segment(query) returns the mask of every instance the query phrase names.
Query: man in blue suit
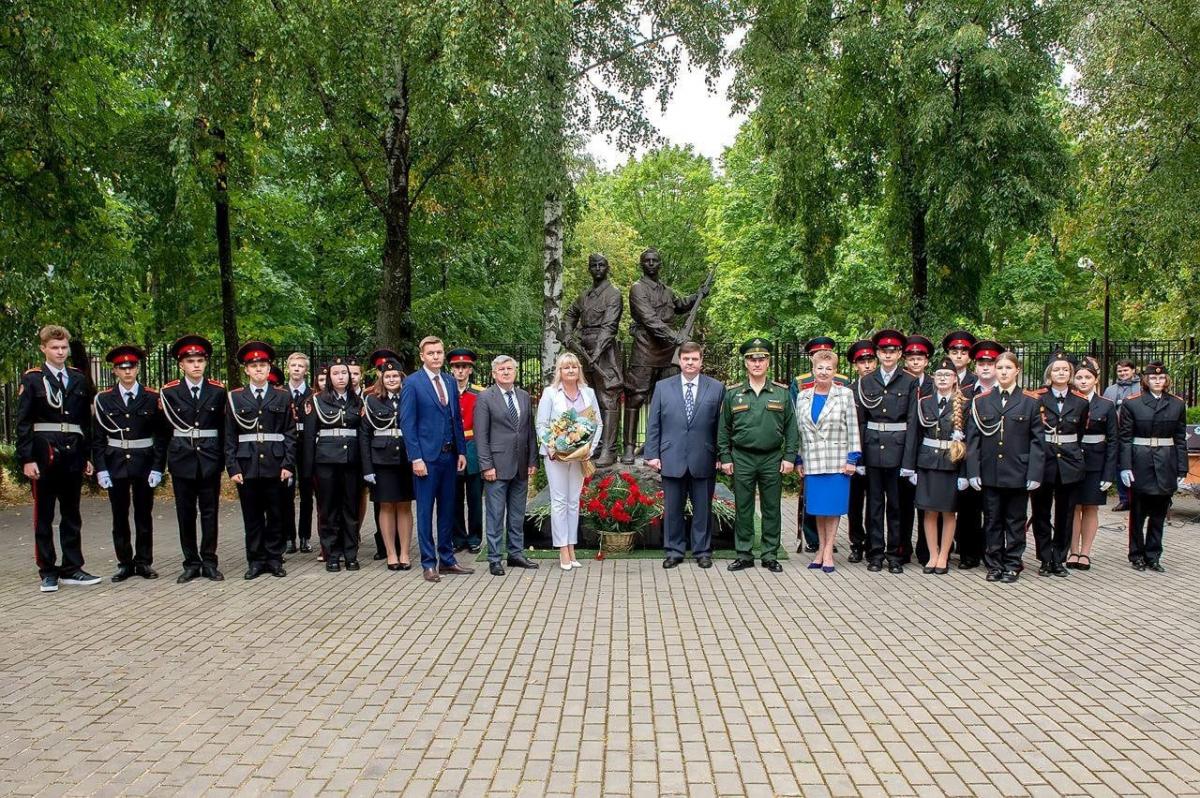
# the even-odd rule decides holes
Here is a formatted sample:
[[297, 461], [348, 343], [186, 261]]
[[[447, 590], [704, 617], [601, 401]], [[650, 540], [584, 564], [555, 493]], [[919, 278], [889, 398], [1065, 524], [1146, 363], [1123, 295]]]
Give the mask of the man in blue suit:
[[[453, 551], [452, 532], [455, 514], [456, 475], [466, 468], [466, 445], [456, 382], [442, 371], [445, 354], [442, 340], [429, 335], [420, 342], [419, 351], [423, 366], [408, 377], [403, 386], [400, 405], [400, 426], [413, 469], [418, 539], [425, 581], [439, 582], [442, 574], [470, 574], [475, 570], [457, 564]], [[437, 537], [435, 545], [433, 530], [433, 514], [435, 502], [437, 509]]]
[[700, 568], [711, 568], [711, 506], [715, 485], [718, 422], [725, 391], [721, 382], [701, 374], [703, 351], [699, 344], [687, 341], [679, 349], [680, 374], [659, 381], [655, 386], [648, 415], [644, 455], [645, 465], [661, 472], [664, 495], [664, 568], [671, 569], [682, 563], [689, 540], [684, 528], [686, 499], [690, 498], [693, 510], [689, 546]]

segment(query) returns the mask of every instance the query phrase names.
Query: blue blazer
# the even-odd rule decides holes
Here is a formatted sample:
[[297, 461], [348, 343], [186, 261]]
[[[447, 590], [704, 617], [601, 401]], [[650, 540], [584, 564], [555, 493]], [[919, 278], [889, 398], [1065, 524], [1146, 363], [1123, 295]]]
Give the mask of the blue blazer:
[[447, 404], [444, 408], [440, 403], [433, 385], [423, 369], [419, 369], [405, 378], [400, 399], [400, 425], [410, 461], [423, 460], [428, 463], [440, 457], [446, 420], [448, 416], [452, 432], [451, 441], [455, 449], [453, 455], [465, 455], [467, 450], [456, 382], [444, 372], [440, 375], [446, 392]]
[[680, 478], [689, 473], [694, 477], [707, 478], [714, 476], [717, 458], [717, 439], [718, 421], [725, 392], [724, 385], [711, 377], [699, 375], [693, 420], [689, 423], [686, 417], [684, 395], [681, 377], [677, 375], [659, 381], [655, 386], [647, 420], [646, 437], [643, 455], [644, 459], [661, 459], [661, 473], [663, 477]]

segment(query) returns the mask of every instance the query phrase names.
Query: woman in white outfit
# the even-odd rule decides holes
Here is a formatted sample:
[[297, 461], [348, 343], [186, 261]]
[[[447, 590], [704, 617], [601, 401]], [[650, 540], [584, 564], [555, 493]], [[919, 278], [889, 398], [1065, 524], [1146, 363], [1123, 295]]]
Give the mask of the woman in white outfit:
[[[551, 502], [551, 527], [553, 543], [560, 549], [560, 568], [567, 570], [582, 567], [575, 557], [575, 546], [578, 539], [579, 503], [583, 482], [583, 463], [557, 460], [555, 452], [542, 443], [539, 448], [544, 457]], [[601, 439], [602, 427], [598, 403], [594, 391], [586, 385], [579, 360], [573, 353], [566, 352], [557, 357], [553, 382], [543, 393], [539, 402], [536, 421], [539, 442], [545, 437], [552, 422], [569, 409], [582, 412], [591, 408], [598, 427], [592, 437], [591, 449], [593, 454]]]

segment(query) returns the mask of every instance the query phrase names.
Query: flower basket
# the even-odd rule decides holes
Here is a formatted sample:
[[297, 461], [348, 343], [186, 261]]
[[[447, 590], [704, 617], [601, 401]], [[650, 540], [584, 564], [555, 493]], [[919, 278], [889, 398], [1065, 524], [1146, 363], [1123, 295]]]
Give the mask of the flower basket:
[[602, 551], [613, 553], [623, 553], [631, 551], [634, 547], [636, 533], [632, 532], [606, 532], [600, 534], [600, 539], [601, 543], [600, 547]]

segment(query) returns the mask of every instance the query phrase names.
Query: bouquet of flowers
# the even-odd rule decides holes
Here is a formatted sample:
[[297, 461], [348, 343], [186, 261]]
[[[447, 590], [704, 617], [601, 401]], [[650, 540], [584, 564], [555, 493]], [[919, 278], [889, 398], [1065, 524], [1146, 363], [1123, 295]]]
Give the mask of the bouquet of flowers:
[[592, 440], [598, 426], [594, 411], [589, 408], [581, 412], [571, 409], [565, 411], [550, 423], [547, 429], [540, 437], [540, 441], [548, 451], [554, 452], [557, 460], [584, 463], [585, 477], [594, 471], [589, 459]]
[[641, 486], [631, 472], [623, 471], [617, 474], [609, 474], [598, 480], [586, 479], [580, 499], [580, 512], [590, 517], [593, 528], [602, 534], [613, 533], [634, 533], [644, 531], [663, 511], [661, 490], [656, 490], [656, 486]]

